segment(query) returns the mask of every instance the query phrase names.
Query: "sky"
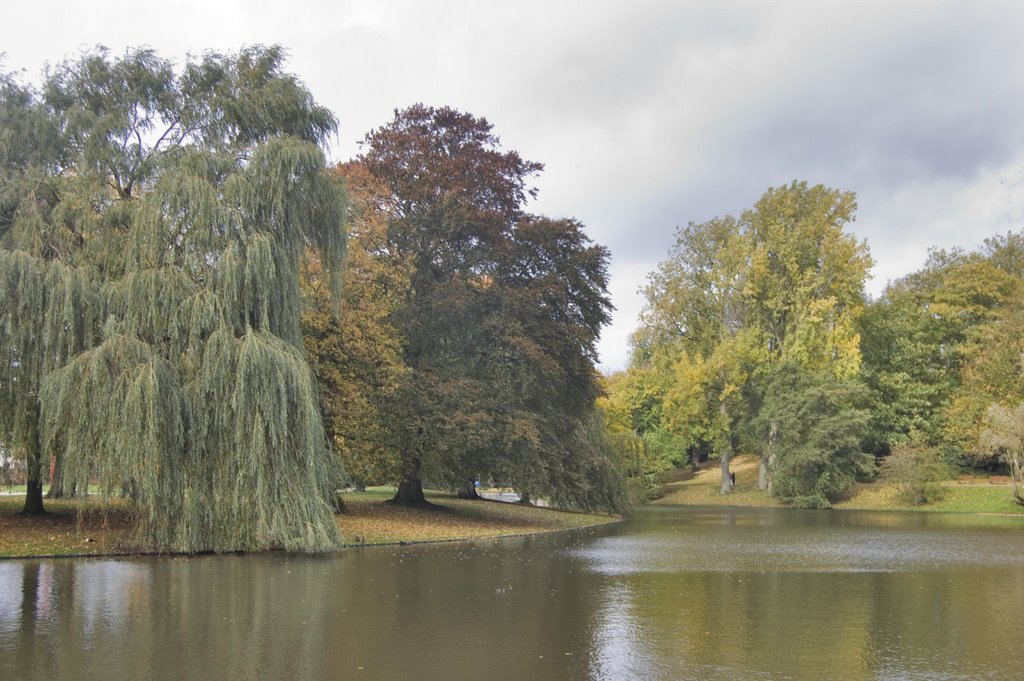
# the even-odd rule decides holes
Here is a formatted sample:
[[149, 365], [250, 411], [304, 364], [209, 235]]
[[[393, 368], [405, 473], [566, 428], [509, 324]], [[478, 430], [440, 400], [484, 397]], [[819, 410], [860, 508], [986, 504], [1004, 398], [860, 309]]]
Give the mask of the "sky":
[[359, 153], [358, 141], [412, 103], [458, 108], [489, 120], [504, 147], [545, 165], [531, 212], [580, 219], [592, 240], [611, 249], [609, 289], [616, 311], [600, 342], [601, 370], [611, 372], [628, 366], [628, 336], [637, 326], [646, 276], [666, 257], [678, 227], [744, 211], [768, 189], [799, 180], [857, 193], [859, 210], [850, 231], [867, 242], [876, 264], [866, 290], [876, 297], [889, 281], [920, 268], [930, 247], [973, 249], [989, 236], [1024, 229], [1024, 5], [1018, 0], [701, 1], [418, 0], [167, 0], [158, 3], [97, 0], [38, 0], [4, 7], [0, 30], [1, 67], [38, 83], [44, 68], [100, 43], [119, 54], [129, 47], [148, 46], [178, 63], [209, 50], [228, 52], [253, 44], [282, 44], [290, 53], [287, 66], [341, 122], [331, 159], [346, 160]]

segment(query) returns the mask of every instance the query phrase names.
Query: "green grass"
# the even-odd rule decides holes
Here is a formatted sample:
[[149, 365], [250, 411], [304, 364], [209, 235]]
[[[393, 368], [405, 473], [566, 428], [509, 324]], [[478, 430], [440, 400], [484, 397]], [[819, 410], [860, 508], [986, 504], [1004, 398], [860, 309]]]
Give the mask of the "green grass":
[[766, 493], [757, 489], [758, 464], [756, 458], [743, 456], [732, 460], [731, 470], [736, 474], [736, 484], [731, 494], [725, 495], [720, 494], [721, 471], [717, 462], [709, 462], [696, 474], [666, 485], [664, 492], [653, 504], [684, 505], [702, 505], [764, 507], [783, 507], [784, 505]]
[[[1014, 502], [1009, 484], [989, 484], [987, 477], [974, 480], [952, 481], [943, 484], [944, 497], [936, 502], [919, 506], [910, 505], [900, 500], [895, 485], [885, 480], [859, 484], [853, 497], [835, 504], [834, 508], [850, 510], [882, 510], [969, 513], [990, 513], [1024, 515], [1024, 507]], [[757, 460], [749, 455], [735, 458], [731, 467], [737, 476], [737, 483], [732, 493], [725, 495], [720, 494], [720, 470], [717, 465], [709, 465], [695, 475], [666, 485], [665, 492], [654, 504], [739, 506], [752, 507], [785, 507], [782, 503], [756, 487], [758, 467]]]
[[942, 498], [932, 503], [915, 506], [900, 500], [895, 485], [884, 481], [858, 485], [858, 491], [851, 499], [837, 503], [835, 507], [841, 509], [917, 511], [970, 513], [1024, 514], [1024, 507], [1014, 502], [1009, 485], [978, 484], [972, 485], [950, 482], [944, 484]]

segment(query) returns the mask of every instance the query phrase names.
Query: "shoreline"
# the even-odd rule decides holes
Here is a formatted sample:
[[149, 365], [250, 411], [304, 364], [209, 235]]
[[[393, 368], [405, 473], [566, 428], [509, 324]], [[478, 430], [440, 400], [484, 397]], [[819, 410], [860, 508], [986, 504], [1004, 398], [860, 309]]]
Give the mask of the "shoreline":
[[[397, 506], [386, 503], [394, 491], [378, 489], [370, 492], [348, 493], [343, 496], [347, 512], [334, 516], [343, 540], [339, 548], [318, 555], [326, 555], [364, 547], [446, 543], [522, 537], [592, 528], [624, 521], [620, 516], [567, 511], [488, 500], [465, 500], [437, 493], [427, 493], [435, 507], [426, 509]], [[113, 502], [104, 509], [90, 504], [83, 512], [81, 501], [47, 500], [48, 513], [40, 517], [20, 516], [22, 497], [17, 495], [0, 496], [0, 562], [11, 560], [47, 560], [61, 558], [116, 558], [152, 556], [180, 557], [217, 554], [208, 553], [186, 554], [160, 552], [130, 548], [131, 519], [123, 505]], [[269, 553], [283, 550], [273, 549], [253, 553]]]
[[[402, 507], [387, 503], [395, 491], [391, 488], [372, 488], [368, 491], [343, 493], [346, 512], [334, 516], [343, 540], [339, 548], [325, 554], [372, 546], [402, 546], [522, 537], [591, 528], [625, 521], [625, 517], [524, 505], [491, 499], [467, 500], [436, 492], [427, 492], [433, 508]], [[124, 505], [115, 499], [105, 506], [92, 500], [47, 500], [48, 515], [40, 517], [20, 516], [23, 495], [15, 492], [0, 494], [0, 561], [69, 558], [211, 555], [163, 553], [130, 547], [131, 518]], [[1024, 508], [1014, 503], [1007, 484], [955, 480], [944, 483], [945, 500], [914, 507], [899, 501], [893, 484], [882, 481], [859, 483], [855, 496], [831, 506], [836, 511], [938, 513], [1024, 518]], [[712, 507], [727, 509], [792, 508], [756, 489], [757, 459], [742, 455], [733, 460], [732, 470], [737, 473], [736, 488], [728, 495], [720, 495], [720, 469], [713, 465], [665, 484], [660, 497], [647, 503], [651, 506]]]

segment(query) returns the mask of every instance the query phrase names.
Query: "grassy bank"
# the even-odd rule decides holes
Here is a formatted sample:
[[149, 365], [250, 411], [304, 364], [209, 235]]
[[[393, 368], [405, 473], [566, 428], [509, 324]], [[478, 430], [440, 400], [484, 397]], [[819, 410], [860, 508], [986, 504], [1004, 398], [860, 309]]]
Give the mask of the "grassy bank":
[[375, 544], [426, 541], [443, 541], [463, 539], [531, 534], [571, 529], [617, 521], [613, 516], [563, 512], [558, 510], [483, 500], [479, 501], [458, 499], [447, 495], [427, 493], [427, 498], [435, 506], [429, 509], [407, 508], [395, 506], [386, 502], [394, 493], [394, 488], [374, 488], [366, 492], [345, 493], [346, 512], [338, 517], [339, 527], [348, 542], [356, 544]]
[[[895, 485], [884, 480], [859, 485], [853, 498], [835, 504], [835, 508], [853, 510], [889, 510], [912, 511], [1024, 514], [1024, 508], [1014, 502], [1008, 484], [992, 484], [984, 478], [973, 481], [951, 481], [944, 484], [944, 495], [941, 500], [922, 506], [909, 505], [899, 499]], [[783, 507], [784, 505], [757, 488], [758, 462], [754, 457], [742, 456], [734, 460], [731, 470], [736, 473], [736, 485], [732, 493], [725, 495], [720, 494], [720, 468], [712, 462], [694, 475], [667, 485], [664, 493], [654, 504], [743, 506], [750, 507]]]
[[[347, 544], [352, 545], [444, 541], [550, 532], [612, 522], [618, 519], [610, 516], [582, 514], [489, 501], [469, 501], [438, 494], [427, 494], [434, 507], [427, 509], [397, 507], [386, 503], [395, 491], [386, 488], [344, 495], [347, 512], [335, 518]], [[0, 557], [19, 557], [73, 555], [109, 555], [133, 553], [129, 543], [131, 519], [124, 505], [114, 502], [104, 513], [95, 503], [82, 507], [82, 502], [70, 500], [48, 501], [45, 508], [50, 512], [41, 517], [20, 516], [24, 498], [16, 496], [0, 496]]]

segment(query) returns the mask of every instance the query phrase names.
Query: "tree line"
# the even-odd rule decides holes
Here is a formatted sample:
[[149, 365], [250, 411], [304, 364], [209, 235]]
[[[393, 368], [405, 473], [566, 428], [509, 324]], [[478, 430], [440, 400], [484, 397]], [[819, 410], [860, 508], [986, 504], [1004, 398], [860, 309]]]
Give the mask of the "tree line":
[[161, 551], [324, 550], [340, 544], [334, 516], [344, 484], [398, 483], [396, 503], [424, 503], [423, 482], [470, 495], [480, 479], [513, 486], [524, 498], [543, 497], [574, 508], [622, 509], [625, 490], [594, 404], [600, 389], [594, 345], [611, 309], [607, 291], [607, 250], [590, 242], [577, 220], [530, 214], [526, 209], [540, 165], [503, 148], [487, 120], [447, 108], [410, 107], [364, 138], [362, 153], [351, 162], [329, 168], [323, 148], [338, 122], [285, 67], [282, 48], [255, 46], [234, 54], [207, 53], [178, 67], [145, 48], [117, 56], [100, 47], [49, 69], [38, 88], [0, 72], [0, 449], [21, 460], [28, 480], [25, 513], [44, 512], [43, 484], [54, 472], [50, 493], [84, 491], [96, 480], [104, 497], [125, 496], [134, 510], [138, 543]]
[[472, 497], [480, 480], [513, 487], [523, 499], [545, 498], [562, 507], [619, 511], [652, 493], [667, 468], [718, 460], [725, 494], [736, 452], [760, 457], [759, 487], [797, 506], [822, 507], [848, 495], [883, 462], [908, 477], [928, 479], [950, 464], [1008, 470], [1020, 480], [1024, 401], [1024, 234], [995, 235], [974, 252], [932, 250], [924, 269], [891, 283], [879, 299], [869, 300], [863, 287], [872, 263], [866, 244], [846, 231], [857, 210], [854, 194], [801, 182], [771, 189], [745, 213], [686, 226], [644, 288], [647, 303], [632, 342], [631, 368], [606, 379], [597, 374], [596, 340], [610, 316], [606, 248], [590, 242], [578, 220], [532, 214], [528, 209], [542, 165], [504, 148], [488, 120], [446, 107], [410, 106], [364, 137], [358, 157], [332, 167], [323, 151], [338, 122], [285, 67], [282, 48], [255, 46], [234, 54], [205, 53], [179, 67], [145, 48], [116, 56], [101, 47], [50, 68], [39, 87], [0, 72], [0, 454], [20, 460], [28, 481], [24, 512], [43, 513], [45, 481], [52, 496], [100, 485], [101, 496], [128, 498], [140, 545], [163, 551], [324, 550], [340, 544], [334, 517], [344, 485], [396, 484], [395, 503], [425, 504], [424, 484]]
[[1024, 232], [991, 236], [976, 251], [931, 249], [923, 269], [889, 283], [878, 299], [868, 299], [864, 287], [872, 262], [867, 245], [846, 230], [856, 215], [854, 194], [800, 181], [768, 190], [749, 211], [680, 228], [668, 257], [648, 276], [641, 324], [632, 337], [631, 366], [609, 379], [602, 409], [638, 493], [654, 493], [659, 473], [671, 467], [717, 459], [722, 469], [722, 494], [731, 491], [729, 461], [737, 451], [756, 455], [760, 462], [758, 488], [800, 507], [825, 507], [852, 494], [856, 482], [875, 478], [881, 464], [919, 504], [927, 499], [927, 485], [960, 468], [1003, 471], [1012, 474], [1017, 500], [1024, 440], [1024, 344]]

